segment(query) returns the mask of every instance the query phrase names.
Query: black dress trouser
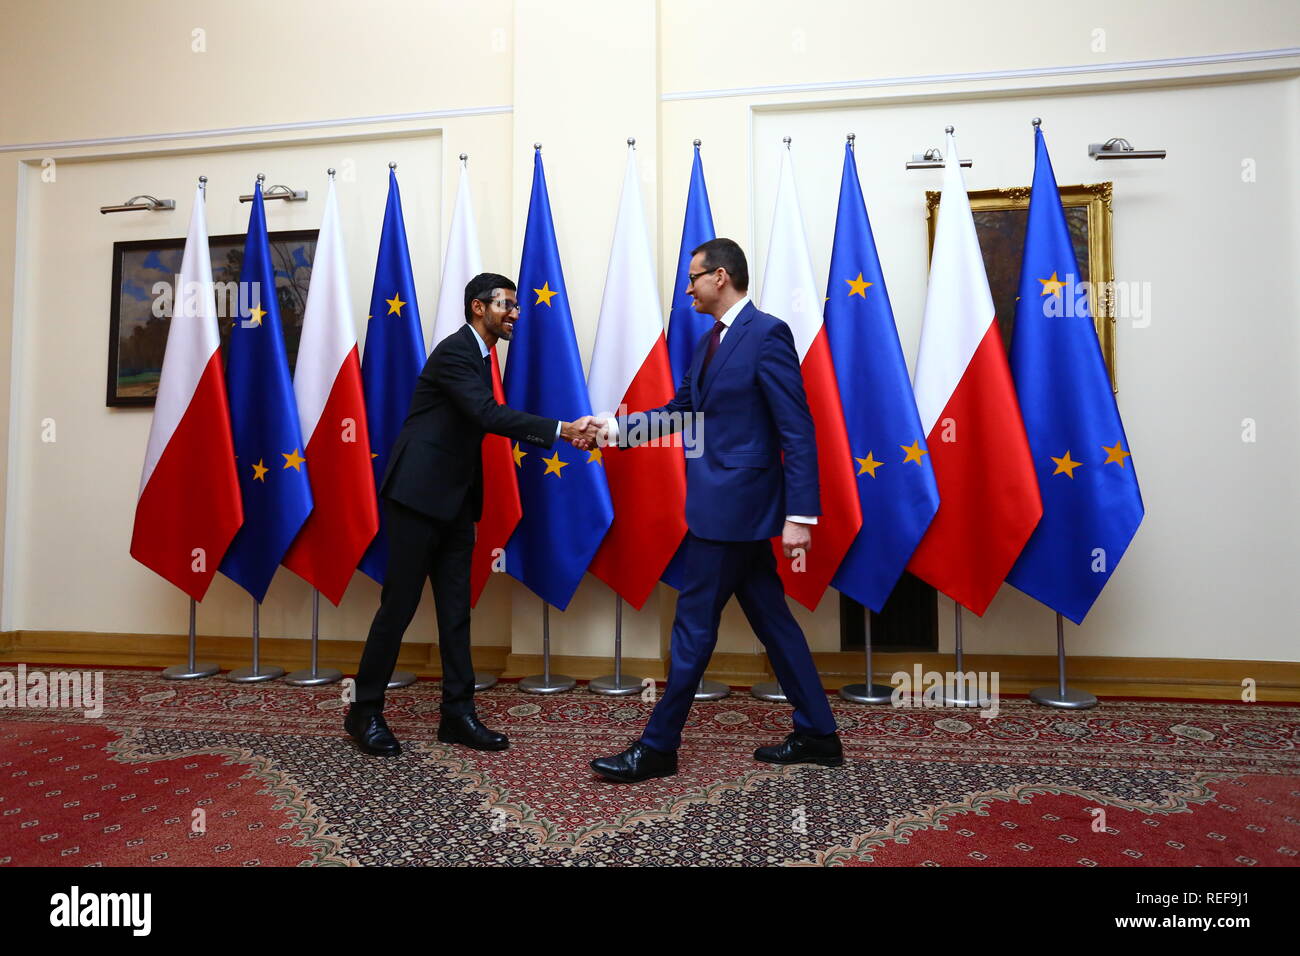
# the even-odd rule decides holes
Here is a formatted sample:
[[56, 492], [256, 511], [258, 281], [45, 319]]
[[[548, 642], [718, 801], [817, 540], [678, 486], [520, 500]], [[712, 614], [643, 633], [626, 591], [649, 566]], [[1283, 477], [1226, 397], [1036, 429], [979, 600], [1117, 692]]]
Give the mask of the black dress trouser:
[[402, 639], [419, 606], [425, 578], [430, 580], [434, 596], [443, 674], [441, 712], [451, 717], [474, 713], [474, 673], [470, 649], [470, 595], [471, 561], [475, 540], [474, 525], [469, 507], [469, 493], [457, 517], [446, 522], [434, 519], [388, 499], [383, 499], [389, 555], [380, 606], [373, 620], [357, 672], [355, 709], [364, 715], [383, 712], [384, 693], [396, 665]]

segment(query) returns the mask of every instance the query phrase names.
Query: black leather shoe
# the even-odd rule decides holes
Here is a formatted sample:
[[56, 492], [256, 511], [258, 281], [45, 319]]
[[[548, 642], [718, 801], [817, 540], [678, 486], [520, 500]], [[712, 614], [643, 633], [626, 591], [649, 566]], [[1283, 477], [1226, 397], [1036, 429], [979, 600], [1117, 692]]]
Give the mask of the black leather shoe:
[[505, 750], [508, 746], [508, 739], [505, 735], [491, 730], [481, 723], [474, 713], [458, 716], [443, 715], [437, 733], [437, 738], [440, 742], [461, 744], [478, 750], [493, 751]]
[[638, 740], [625, 751], [616, 755], [593, 759], [590, 763], [591, 768], [599, 775], [618, 782], [633, 783], [652, 778], [670, 776], [677, 772], [677, 752], [662, 752], [649, 747]]
[[833, 733], [824, 737], [819, 737], [793, 732], [780, 744], [758, 748], [754, 753], [754, 759], [765, 762], [779, 764], [811, 763], [834, 768], [843, 764], [843, 756], [841, 743], [837, 734]]
[[387, 725], [382, 714], [365, 715], [350, 708], [344, 722], [344, 728], [360, 750], [367, 754], [375, 756], [397, 756], [401, 751], [399, 743]]

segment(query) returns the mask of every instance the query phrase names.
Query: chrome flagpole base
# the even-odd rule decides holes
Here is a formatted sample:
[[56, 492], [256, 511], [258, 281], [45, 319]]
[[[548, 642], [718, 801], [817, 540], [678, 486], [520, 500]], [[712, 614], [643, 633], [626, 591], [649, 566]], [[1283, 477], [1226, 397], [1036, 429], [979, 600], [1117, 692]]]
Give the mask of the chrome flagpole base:
[[328, 668], [314, 671], [308, 667], [289, 673], [285, 678], [286, 683], [297, 686], [318, 686], [336, 683], [342, 679], [342, 672], [336, 669]]
[[752, 696], [758, 699], [773, 702], [787, 702], [787, 697], [778, 682], [772, 681], [754, 685], [751, 689]]
[[857, 683], [842, 687], [838, 693], [841, 698], [848, 701], [863, 704], [887, 704], [891, 702], [894, 688], [878, 684]]
[[397, 689], [408, 686], [416, 682], [417, 677], [413, 672], [399, 671], [394, 671], [386, 685], [386, 689]]
[[628, 696], [639, 694], [642, 689], [642, 678], [623, 674], [618, 676], [611, 674], [591, 679], [588, 684], [588, 690], [593, 693], [609, 696]]
[[192, 668], [187, 664], [178, 664], [167, 667], [161, 673], [164, 678], [174, 680], [188, 680], [206, 678], [220, 673], [220, 668], [217, 664], [209, 662], [196, 662]]
[[498, 677], [492, 674], [476, 671], [474, 675], [474, 688], [476, 692], [484, 691], [496, 685], [498, 681]]
[[548, 677], [544, 675], [534, 675], [523, 678], [518, 682], [519, 689], [527, 693], [544, 694], [552, 694], [566, 692], [573, 689], [576, 685], [576, 680], [571, 676], [552, 674]]
[[240, 668], [230, 672], [226, 675], [228, 680], [238, 683], [258, 683], [276, 680], [285, 674], [284, 668], [272, 665], [255, 667], [251, 666]]
[[1098, 699], [1092, 694], [1067, 687], [1063, 694], [1058, 686], [1039, 688], [1032, 690], [1029, 695], [1032, 700], [1041, 705], [1062, 709], [1069, 709], [1076, 710], [1089, 709], [1098, 705]]
[[723, 699], [730, 695], [730, 687], [720, 682], [706, 679], [701, 681], [693, 699], [697, 701], [713, 701]]
[[953, 707], [979, 708], [988, 709], [992, 703], [987, 700], [982, 701], [968, 697], [961, 693], [944, 690], [943, 699], [944, 706]]

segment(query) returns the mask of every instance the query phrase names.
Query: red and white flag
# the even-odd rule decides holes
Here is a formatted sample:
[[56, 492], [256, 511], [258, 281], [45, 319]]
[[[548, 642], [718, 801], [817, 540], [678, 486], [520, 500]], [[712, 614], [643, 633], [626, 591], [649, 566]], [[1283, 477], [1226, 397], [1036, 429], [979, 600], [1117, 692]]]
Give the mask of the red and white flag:
[[223, 372], [202, 187], [197, 190], [173, 302], [173, 310], [139, 491], [130, 552], [133, 557], [197, 600], [202, 600], [243, 518]]
[[[477, 526], [477, 536], [471, 562], [471, 606], [476, 606], [491, 574], [494, 561], [501, 555], [522, 514], [511, 441], [507, 436], [485, 434], [481, 447], [484, 493], [483, 515]], [[465, 324], [464, 293], [469, 280], [483, 271], [466, 165], [462, 162], [458, 192], [444, 259], [442, 281], [433, 334], [433, 347]], [[498, 404], [504, 404], [505, 399], [497, 353], [494, 346], [491, 351], [493, 392]]]
[[812, 546], [805, 555], [784, 559], [779, 538], [772, 543], [787, 595], [814, 611], [863, 523], [837, 381], [824, 321], [824, 298], [814, 277], [794, 179], [789, 147], [782, 154], [781, 172], [762, 289], [762, 309], [790, 325], [800, 362], [804, 386], [816, 433], [820, 498], [823, 512], [812, 531]]
[[947, 135], [944, 181], [931, 263], [914, 389], [940, 496], [939, 509], [907, 569], [978, 615], [983, 614], [1042, 516], [1042, 507], [1031, 454], [1000, 333], [954, 139]]
[[378, 513], [354, 320], [334, 184], [331, 179], [315, 255], [294, 376], [294, 389], [309, 469], [314, 508], [281, 563], [309, 582], [334, 604], [339, 604], [361, 557], [378, 530]]
[[[634, 147], [630, 147], [588, 380], [591, 407], [599, 412], [617, 411], [621, 405], [634, 412], [668, 403], [675, 393], [658, 292], [655, 262], [649, 243], [639, 186]], [[657, 440], [631, 448], [604, 447], [591, 449], [586, 467], [604, 466], [614, 508], [614, 521], [588, 569], [637, 609], [641, 609], [685, 535], [685, 474], [682, 455], [670, 440]]]

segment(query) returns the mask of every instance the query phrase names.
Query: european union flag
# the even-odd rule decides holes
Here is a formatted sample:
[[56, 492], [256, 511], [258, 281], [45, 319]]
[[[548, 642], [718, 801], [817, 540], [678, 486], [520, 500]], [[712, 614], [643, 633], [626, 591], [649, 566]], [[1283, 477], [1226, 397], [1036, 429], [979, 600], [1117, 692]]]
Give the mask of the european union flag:
[[1036, 156], [1010, 362], [1041, 492], [1044, 514], [1006, 581], [1077, 623], [1081, 623], [1117, 565], [1143, 518], [1144, 508], [1127, 441], [1085, 296], [1075, 294], [1080, 273], [1043, 134], [1035, 129]]
[[[362, 366], [363, 385], [376, 489], [381, 485], [394, 442], [407, 416], [415, 386], [427, 358], [395, 170], [390, 168], [389, 188], [371, 299]], [[384, 582], [389, 551], [382, 507], [379, 530], [360, 561], [359, 569], [380, 584]]]
[[667, 343], [674, 381], [680, 384], [690, 366], [696, 346], [702, 337], [711, 331], [714, 321], [711, 315], [696, 312], [692, 306], [692, 297], [686, 293], [692, 250], [716, 237], [701, 161], [699, 146], [696, 144], [688, 194], [677, 269], [670, 310]]
[[[674, 382], [680, 383], [688, 370], [696, 347], [702, 337], [711, 331], [714, 320], [711, 315], [696, 312], [692, 306], [692, 297], [684, 291], [689, 283], [689, 269], [693, 249], [716, 237], [702, 166], [698, 143], [694, 148], [694, 157], [689, 187], [676, 275], [670, 309], [667, 343]], [[661, 580], [680, 591], [685, 582], [684, 547], [680, 547], [661, 576]]]
[[845, 155], [825, 308], [825, 323], [841, 397], [863, 519], [862, 526], [834, 577], [831, 585], [876, 612], [880, 612], [937, 511], [939, 497], [922, 427], [898, 335], [857, 172], [852, 144], [846, 143]]
[[[514, 452], [523, 515], [506, 547], [506, 570], [549, 604], [565, 609], [613, 520], [613, 508], [598, 448], [583, 452], [559, 438], [549, 451], [516, 442]], [[516, 409], [566, 421], [591, 414], [590, 400], [579, 354], [554, 229], [541, 158], [538, 150], [534, 156], [534, 176], [518, 281], [520, 314], [509, 350], [503, 384], [509, 404]]]
[[235, 455], [245, 520], [221, 562], [220, 570], [261, 602], [284, 555], [313, 508], [299, 419], [284, 343], [260, 180], [256, 185], [240, 273], [239, 315], [232, 326], [227, 353], [226, 380]]

